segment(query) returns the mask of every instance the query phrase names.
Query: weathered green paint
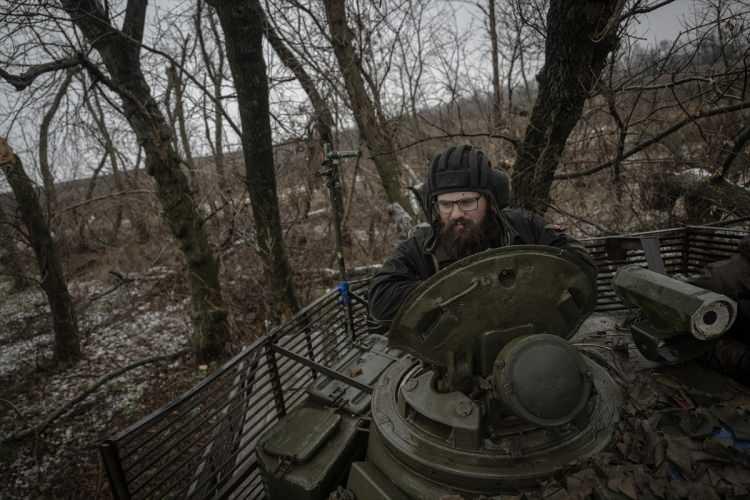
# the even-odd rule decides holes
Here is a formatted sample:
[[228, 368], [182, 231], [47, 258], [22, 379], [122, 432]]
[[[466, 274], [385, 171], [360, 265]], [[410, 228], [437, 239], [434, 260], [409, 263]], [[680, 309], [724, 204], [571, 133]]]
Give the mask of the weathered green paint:
[[625, 305], [639, 308], [642, 313], [641, 317], [632, 322], [631, 331], [637, 347], [647, 359], [664, 363], [679, 363], [695, 358], [711, 349], [717, 340], [731, 328], [737, 316], [737, 303], [728, 297], [635, 265], [620, 268], [612, 281], [612, 286]]
[[689, 334], [700, 340], [706, 340], [720, 336], [732, 326], [737, 314], [737, 305], [735, 301], [725, 296], [635, 265], [624, 267], [617, 272], [612, 282], [613, 287], [625, 304], [640, 308], [658, 328], [668, 332]]
[[489, 250], [461, 260], [420, 284], [399, 311], [391, 327], [389, 339], [391, 345], [404, 350], [435, 366], [450, 369], [452, 364], [471, 360], [471, 373], [488, 374], [496, 355], [505, 344], [515, 337], [537, 333], [547, 333], [569, 339], [580, 324], [594, 309], [596, 297], [595, 277], [583, 272], [574, 255], [566, 250], [543, 246], [525, 245]]

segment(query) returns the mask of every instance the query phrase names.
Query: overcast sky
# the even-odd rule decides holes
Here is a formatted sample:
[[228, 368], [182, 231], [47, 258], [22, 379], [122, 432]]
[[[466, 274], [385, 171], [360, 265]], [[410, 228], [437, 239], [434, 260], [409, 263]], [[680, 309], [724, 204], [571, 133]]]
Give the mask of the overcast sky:
[[644, 38], [644, 43], [651, 45], [662, 40], [673, 40], [681, 30], [685, 19], [689, 17], [690, 13], [694, 11], [695, 0], [676, 0], [676, 1], [658, 9], [639, 18], [639, 22], [634, 25], [634, 33], [638, 36]]
[[[686, 20], [691, 17], [699, 0], [675, 0], [674, 2], [645, 15], [640, 16], [637, 23], [634, 22], [630, 32], [639, 38], [642, 44], [650, 46], [656, 45], [663, 40], [673, 40], [681, 30]], [[193, 0], [158, 0], [151, 3], [149, 12], [152, 16], [159, 10], [171, 10], [187, 5], [191, 5]], [[0, 134], [9, 134], [18, 151], [22, 153], [26, 139], [30, 139], [17, 130], [9, 131], [10, 123], [0, 124]], [[0, 108], [6, 107], [7, 101], [21, 97], [13, 91], [4, 82], [0, 87]], [[470, 22], [466, 13], [459, 9], [457, 21], [460, 25], [463, 16], [467, 16], [464, 22]], [[33, 146], [36, 142], [31, 138], [29, 154], [33, 155], [35, 151]], [[461, 2], [454, 5], [469, 5]], [[0, 180], [0, 191], [4, 188]], [[37, 130], [33, 126], [30, 130]], [[31, 120], [37, 122], [38, 118]], [[483, 53], [480, 49], [477, 53]], [[30, 157], [29, 163], [33, 162]], [[655, 2], [660, 0], [649, 0]]]

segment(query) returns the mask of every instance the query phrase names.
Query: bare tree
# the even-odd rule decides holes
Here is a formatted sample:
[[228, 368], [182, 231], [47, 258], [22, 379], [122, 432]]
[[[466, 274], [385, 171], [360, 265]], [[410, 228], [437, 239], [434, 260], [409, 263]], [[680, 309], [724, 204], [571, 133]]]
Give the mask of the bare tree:
[[18, 251], [16, 245], [15, 228], [12, 226], [3, 204], [5, 200], [0, 197], [0, 264], [5, 269], [4, 273], [12, 277], [12, 290], [19, 291], [29, 287], [30, 283], [24, 273], [24, 268]]
[[227, 55], [236, 88], [243, 133], [241, 137], [245, 162], [246, 184], [251, 201], [257, 236], [258, 251], [263, 261], [268, 285], [271, 290], [273, 319], [287, 318], [299, 309], [282, 233], [274, 165], [273, 146], [269, 111], [268, 82], [262, 42], [265, 27], [263, 10], [258, 0], [244, 0], [240, 3], [232, 1], [210, 0], [210, 4], [215, 8], [224, 33]]
[[51, 122], [61, 103], [75, 74], [76, 69], [72, 68], [67, 70], [65, 76], [56, 93], [51, 104], [44, 115], [40, 126], [39, 139], [39, 167], [41, 172], [45, 193], [48, 213], [53, 213], [57, 204], [55, 188], [55, 182], [49, 162], [49, 133]]
[[[613, 182], [605, 183], [614, 189], [611, 227], [622, 229], [645, 224], [657, 225], [676, 221], [696, 223], [748, 214], [746, 190], [742, 185], [747, 177], [745, 163], [736, 159], [745, 157], [748, 138], [746, 110], [750, 107], [747, 57], [750, 51], [742, 28], [750, 12], [744, 3], [731, 0], [713, 0], [696, 4], [689, 21], [673, 41], [662, 41], [657, 47], [645, 48], [628, 36], [621, 37], [617, 52], [611, 54], [609, 65], [590, 94], [588, 103], [562, 156], [562, 172], [556, 173], [554, 179], [562, 189], [571, 184], [588, 182], [588, 178], [611, 173]], [[622, 33], [636, 16], [645, 14], [669, 2], [637, 2], [619, 18]]]
[[179, 64], [171, 62], [167, 69], [167, 77], [168, 81], [167, 92], [167, 99], [173, 90], [175, 99], [173, 112], [170, 108], [170, 103], [167, 101], [167, 112], [169, 113], [171, 122], [176, 126], [175, 140], [176, 140], [175, 148], [179, 149], [180, 143], [181, 145], [185, 163], [189, 172], [191, 181], [191, 188], [194, 192], [198, 192], [197, 172], [188, 131], [188, 122], [186, 117], [185, 104], [185, 95], [184, 72], [185, 62], [190, 50], [190, 40], [188, 36], [182, 42], [180, 58]]
[[[94, 91], [84, 101], [85, 105], [95, 124], [96, 130], [101, 137], [102, 146], [105, 152], [105, 157], [109, 158], [110, 164], [112, 171], [112, 178], [117, 192], [124, 192], [124, 186], [121, 171], [119, 164], [118, 156], [114, 142], [107, 128], [106, 122], [103, 110], [98, 96], [98, 92]], [[115, 218], [112, 229], [112, 234], [111, 241], [116, 241], [121, 225], [123, 215], [123, 205], [119, 200], [116, 201]], [[87, 199], [90, 200], [93, 194], [94, 183], [99, 172], [94, 171], [96, 175], [92, 176], [92, 183], [87, 191]], [[131, 221], [140, 215], [133, 213], [131, 216]]]
[[9, 146], [4, 138], [0, 138], [0, 167], [5, 175], [13, 191], [19, 212], [28, 232], [30, 242], [35, 254], [39, 270], [41, 285], [47, 296], [52, 316], [54, 335], [54, 354], [57, 361], [64, 363], [72, 363], [80, 358], [81, 353], [78, 326], [75, 312], [65, 279], [59, 254], [44, 216], [42, 208], [32, 182], [24, 171], [21, 161]]
[[410, 214], [414, 212], [402, 189], [400, 174], [400, 167], [392, 137], [389, 133], [389, 129], [384, 122], [385, 117], [378, 105], [378, 94], [374, 93], [375, 99], [371, 98], [365, 83], [362, 61], [353, 47], [354, 35], [348, 24], [345, 0], [325, 0], [324, 3], [334, 51], [343, 76], [351, 107], [359, 130], [366, 142], [376, 166], [389, 203], [397, 203]]
[[[492, 86], [493, 90], [492, 103], [492, 123], [493, 131], [500, 131], [502, 120], [502, 96], [500, 87], [499, 51], [495, 0], [488, 0], [487, 13], [492, 66]], [[509, 102], [512, 101], [509, 94]]]
[[[224, 152], [224, 111], [221, 106], [226, 57], [214, 13], [213, 8], [209, 8], [205, 15], [202, 8], [203, 0], [198, 0], [194, 18], [195, 30], [201, 50], [202, 62], [206, 69], [205, 75], [212, 83], [211, 87], [213, 94], [212, 104], [213, 110], [213, 138], [209, 122], [210, 109], [206, 102], [207, 97], [204, 93], [202, 106], [206, 139], [214, 160], [220, 192], [226, 194], [229, 190], [228, 186]], [[208, 19], [213, 44], [214, 52], [209, 55], [203, 32], [203, 17]]]
[[140, 67], [140, 53], [146, 15], [146, 3], [140, 0], [130, 0], [127, 5], [121, 30], [115, 28], [108, 14], [99, 3], [93, 0], [62, 0], [62, 6], [87, 40], [101, 56], [109, 76], [102, 73], [97, 66], [85, 61], [86, 68], [98, 82], [105, 85], [120, 97], [124, 114], [145, 151], [146, 169], [156, 182], [158, 195], [167, 221], [184, 254], [188, 269], [192, 300], [193, 348], [200, 359], [210, 359], [223, 355], [229, 332], [226, 310], [219, 281], [219, 264], [211, 251], [202, 221], [194, 202], [187, 179], [180, 169], [181, 159], [174, 147], [173, 134], [151, 93]]
[[316, 129], [321, 143], [333, 145], [333, 132], [334, 122], [330, 107], [319, 91], [312, 78], [297, 57], [289, 48], [286, 43], [277, 32], [273, 25], [266, 16], [264, 11], [264, 24], [266, 37], [284, 64], [296, 77], [309, 99], [313, 107]]
[[412, 40], [401, 37], [396, 40], [399, 51], [399, 61], [396, 62], [401, 86], [401, 92], [405, 97], [403, 108], [412, 120], [416, 135], [420, 135], [418, 115], [420, 104], [419, 100], [422, 89], [422, 79], [425, 73], [426, 55], [424, 49], [422, 26], [424, 9], [412, 9], [407, 11], [412, 23], [416, 26], [415, 35]]
[[580, 118], [586, 98], [594, 87], [606, 63], [607, 56], [617, 43], [617, 22], [624, 6], [624, 1], [602, 2], [589, 1], [567, 2], [560, 0], [551, 0], [547, 14], [545, 63], [537, 77], [539, 88], [537, 99], [516, 161], [513, 167], [514, 204], [543, 213], [549, 204], [552, 182], [568, 137]]

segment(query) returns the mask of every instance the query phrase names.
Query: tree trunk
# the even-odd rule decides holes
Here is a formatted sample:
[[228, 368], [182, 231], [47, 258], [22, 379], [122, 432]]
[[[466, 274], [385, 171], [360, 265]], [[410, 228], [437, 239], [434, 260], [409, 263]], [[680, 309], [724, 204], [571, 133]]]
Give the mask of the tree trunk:
[[[221, 84], [221, 78], [218, 78], [214, 84], [214, 93], [216, 101], [214, 105], [214, 132], [215, 164], [218, 180], [218, 185], [221, 193], [225, 194], [230, 194], [227, 179], [226, 169], [224, 160], [223, 145], [223, 114], [218, 103], [222, 93]], [[218, 70], [223, 73], [223, 61]]]
[[[217, 27], [213, 8], [209, 8], [207, 16], [217, 55], [212, 56], [207, 52], [202, 31], [202, 1], [198, 0], [194, 21], [195, 28], [201, 50], [202, 59], [213, 85], [213, 97], [212, 102], [214, 125], [214, 134], [212, 139], [208, 116], [210, 111], [205, 94], [203, 98], [203, 112], [206, 138], [212, 153], [217, 177], [217, 182], [221, 195], [231, 197], [231, 188], [228, 183], [223, 149], [224, 125], [224, 111], [221, 104], [222, 96], [222, 88], [226, 58], [222, 45], [222, 41]], [[216, 59], [216, 66], [213, 65]]]
[[[90, 251], [89, 238], [87, 234], [88, 223], [88, 219], [85, 213], [79, 215], [79, 211], [76, 206], [72, 211], [75, 228], [78, 234], [78, 242], [77, 247], [80, 253]], [[106, 150], [97, 166], [93, 171], [91, 176], [88, 180], [84, 201], [88, 204], [92, 199], [100, 175], [104, 167], [109, 156]]]
[[250, 196], [257, 235], [259, 253], [264, 264], [266, 279], [272, 294], [272, 320], [276, 321], [288, 317], [299, 309], [282, 232], [273, 156], [272, 135], [270, 123], [268, 84], [262, 41], [264, 29], [262, 8], [258, 0], [229, 1], [211, 0], [210, 4], [215, 8], [224, 33], [227, 55], [237, 94], [243, 133], [242, 142], [248, 191]]
[[750, 216], [750, 192], [744, 188], [720, 178], [713, 178], [691, 185], [685, 194], [685, 205], [689, 224], [698, 224], [715, 221], [721, 214], [731, 214], [730, 218], [737, 217], [741, 218]]
[[657, 183], [652, 185], [653, 192], [650, 198], [648, 208], [671, 213], [678, 199], [684, 196], [684, 203], [687, 219], [686, 224], [702, 224], [715, 221], [721, 217], [729, 214], [729, 218], [742, 218], [750, 216], [750, 191], [736, 184], [727, 181], [719, 176], [706, 178], [687, 173], [665, 176]]
[[361, 71], [361, 64], [353, 46], [353, 35], [347, 23], [345, 0], [324, 0], [325, 8], [335, 54], [344, 78], [346, 88], [357, 125], [367, 144], [383, 185], [387, 199], [391, 203], [397, 203], [408, 213], [413, 216], [412, 208], [401, 188], [400, 169], [392, 139], [387, 133], [384, 124], [379, 122], [375, 105], [367, 93]]
[[76, 71], [68, 69], [64, 78], [53, 99], [53, 101], [45, 114], [40, 125], [39, 154], [39, 164], [45, 193], [48, 218], [53, 213], [57, 203], [53, 174], [49, 164], [48, 154], [49, 142], [49, 131], [52, 120], [59, 107]]
[[551, 0], [547, 16], [547, 36], [545, 46], [545, 64], [537, 76], [539, 91], [521, 148], [513, 169], [514, 205], [543, 213], [548, 206], [553, 178], [568, 137], [581, 116], [585, 101], [605, 65], [608, 53], [617, 45], [617, 23], [612, 21], [619, 17], [624, 2], [620, 0], [607, 2], [591, 0], [579, 1]]
[[491, 49], [493, 101], [491, 121], [493, 133], [497, 134], [501, 131], [502, 125], [502, 97], [500, 87], [499, 54], [497, 31], [496, 13], [495, 0], [488, 0], [488, 25]]
[[76, 362], [80, 357], [81, 353], [78, 327], [74, 307], [64, 277], [62, 265], [57, 249], [46, 222], [37, 194], [31, 181], [26, 174], [20, 160], [6, 143], [5, 139], [0, 138], [0, 165], [13, 191], [23, 221], [29, 233], [30, 241], [38, 263], [42, 287], [48, 299], [52, 316], [54, 333], [54, 354], [57, 361], [65, 363]]
[[13, 234], [13, 230], [2, 206], [4, 200], [0, 199], [0, 264], [5, 270], [5, 274], [10, 275], [13, 281], [12, 289], [15, 291], [20, 291], [31, 285], [25, 275], [22, 263], [16, 247], [16, 239]]
[[[150, 237], [150, 233], [148, 223], [148, 217], [147, 213], [142, 213], [138, 210], [131, 210], [132, 221], [134, 225], [138, 243], [145, 243], [149, 241]], [[126, 172], [125, 179], [126, 183], [131, 189], [140, 189], [142, 184], [140, 180], [140, 166], [142, 155], [142, 149], [139, 145], [135, 164], [129, 172], [124, 167], [122, 171]], [[142, 200], [145, 204], [149, 202], [146, 200]]]
[[[180, 75], [176, 66], [172, 64], [167, 69], [168, 78], [171, 80], [175, 91], [175, 112], [177, 128], [182, 145], [184, 157], [184, 162], [187, 166], [190, 176], [191, 187], [194, 193], [198, 194], [200, 191], [195, 163], [193, 157], [188, 132], [184, 107], [184, 85]], [[182, 51], [187, 51], [186, 46]], [[175, 144], [176, 149], [179, 146]]]
[[[118, 163], [117, 152], [114, 144], [107, 128], [102, 107], [97, 94], [95, 91], [85, 102], [86, 106], [102, 136], [105, 150], [105, 155], [109, 157], [112, 170], [113, 183], [117, 192], [123, 192], [125, 188]], [[123, 209], [123, 204], [119, 197], [115, 201], [115, 221], [112, 228], [111, 240], [112, 244], [116, 243], [122, 220]], [[136, 210], [129, 210], [129, 217], [135, 223], [136, 218], [140, 217]], [[93, 183], [87, 194], [89, 200], [93, 193]], [[93, 98], [93, 104], [90, 102]]]
[[334, 121], [330, 108], [317, 89], [312, 79], [297, 58], [275, 31], [268, 19], [264, 16], [264, 23], [266, 36], [269, 42], [283, 63], [295, 76], [310, 100], [315, 114], [316, 127], [321, 145], [326, 144], [330, 144], [333, 148], [333, 133]]
[[219, 281], [219, 264], [211, 251], [205, 229], [191, 192], [187, 178], [180, 169], [181, 159], [175, 148], [172, 132], [151, 92], [140, 67], [140, 46], [145, 22], [146, 4], [145, 0], [129, 0], [126, 9], [122, 29], [118, 30], [112, 26], [100, 3], [95, 0], [61, 0], [64, 9], [101, 56], [111, 78], [98, 74], [98, 69], [88, 65], [88, 69], [121, 97], [124, 113], [144, 150], [146, 170], [156, 181], [157, 194], [166, 220], [184, 255], [188, 268], [191, 291], [193, 332], [192, 343], [198, 359], [202, 361], [217, 358], [224, 354], [229, 333], [227, 314]]

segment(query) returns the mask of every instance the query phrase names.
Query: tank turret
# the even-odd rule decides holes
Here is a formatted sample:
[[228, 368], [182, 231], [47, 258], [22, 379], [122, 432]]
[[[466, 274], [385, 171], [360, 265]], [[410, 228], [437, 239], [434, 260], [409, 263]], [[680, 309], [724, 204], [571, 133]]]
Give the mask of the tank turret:
[[389, 332], [389, 346], [408, 353], [384, 373], [372, 395], [372, 417], [366, 462], [353, 465], [348, 485], [358, 499], [394, 498], [383, 491], [396, 491], [405, 497], [428, 498], [457, 495], [469, 498], [516, 492], [567, 464], [601, 450], [608, 443], [617, 419], [620, 399], [620, 392], [606, 371], [577, 350], [568, 340], [594, 307], [596, 298], [595, 278], [567, 252], [549, 247], [521, 246], [482, 252], [459, 262], [421, 283], [401, 308]]

